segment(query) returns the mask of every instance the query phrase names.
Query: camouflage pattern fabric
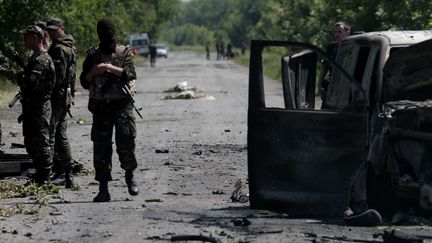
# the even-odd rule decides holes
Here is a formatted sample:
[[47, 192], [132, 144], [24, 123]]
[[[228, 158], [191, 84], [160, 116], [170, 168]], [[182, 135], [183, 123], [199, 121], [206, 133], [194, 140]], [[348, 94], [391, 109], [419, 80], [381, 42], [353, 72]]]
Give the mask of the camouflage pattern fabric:
[[93, 114], [93, 124], [91, 132], [91, 138], [94, 143], [94, 165], [96, 173], [95, 179], [99, 181], [100, 179], [105, 178], [112, 181], [111, 173], [112, 165], [112, 145], [113, 127], [115, 127], [115, 141], [120, 162], [123, 169], [127, 171], [133, 171], [137, 166], [137, 161], [135, 155], [135, 141], [136, 133], [135, 118], [133, 112], [132, 104], [129, 102], [124, 104], [120, 103], [114, 104], [107, 104], [90, 101], [89, 105], [89, 109]]
[[52, 164], [52, 155], [49, 142], [49, 124], [51, 116], [51, 105], [50, 100], [55, 78], [55, 70], [53, 62], [47, 51], [42, 51], [31, 56], [24, 70], [24, 76], [22, 82], [19, 82], [22, 94], [22, 115], [24, 142], [28, 153], [31, 156], [38, 174], [49, 172]]
[[127, 98], [127, 96], [122, 90], [122, 86], [130, 81], [136, 76], [132, 50], [124, 46], [118, 45], [112, 53], [104, 53], [98, 49], [91, 49], [88, 53], [88, 55], [83, 64], [83, 70], [82, 74], [86, 74], [92, 68], [94, 64], [105, 63], [110, 63], [115, 66], [121, 67], [124, 69], [124, 73], [122, 77], [117, 77], [116, 75], [108, 73], [96, 76], [94, 82], [88, 82], [81, 78], [81, 82], [84, 88], [89, 89], [89, 95], [91, 99], [109, 102], [116, 100], [121, 100]]
[[71, 170], [72, 164], [72, 158], [70, 146], [67, 135], [67, 122], [66, 117], [72, 101], [71, 92], [69, 92], [73, 83], [75, 82], [76, 73], [76, 51], [74, 45], [74, 38], [70, 35], [66, 35], [55, 40], [48, 51], [54, 62], [56, 73], [56, 80], [51, 98], [52, 110], [52, 114], [50, 124], [50, 142], [53, 153], [53, 168], [56, 172], [64, 170]]
[[[136, 169], [137, 165], [137, 161], [135, 155], [135, 145], [136, 131], [135, 118], [133, 112], [133, 107], [131, 101], [116, 88], [128, 83], [132, 80], [136, 79], [135, 67], [131, 50], [123, 46], [117, 46], [116, 50], [112, 53], [103, 53], [98, 49], [93, 48], [89, 52], [83, 64], [83, 71], [80, 76], [80, 80], [83, 88], [89, 89], [89, 109], [93, 115], [93, 124], [91, 134], [91, 138], [94, 144], [94, 163], [96, 174], [95, 178], [97, 181], [106, 180], [112, 180], [111, 174], [112, 164], [112, 142], [113, 130], [115, 127], [115, 141], [120, 162], [123, 169], [127, 171], [132, 171]], [[95, 87], [95, 83], [100, 77], [96, 76], [94, 80], [86, 80], [85, 76], [91, 70], [93, 66], [104, 62], [112, 64], [123, 68], [124, 71], [121, 77], [106, 77], [108, 81], [101, 85], [99, 90]]]

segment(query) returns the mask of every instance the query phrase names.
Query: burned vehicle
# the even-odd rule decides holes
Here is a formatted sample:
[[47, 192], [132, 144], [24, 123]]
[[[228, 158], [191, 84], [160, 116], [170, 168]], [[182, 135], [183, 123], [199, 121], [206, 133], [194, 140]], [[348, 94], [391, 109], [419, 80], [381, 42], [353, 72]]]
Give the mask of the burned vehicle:
[[[432, 205], [427, 199], [429, 192], [424, 187], [432, 178], [432, 156], [429, 144], [432, 140], [432, 102], [428, 100], [432, 94], [432, 31], [384, 31], [365, 33], [348, 37], [339, 48], [337, 58], [333, 61], [323, 50], [308, 44], [283, 41], [252, 41], [249, 80], [248, 133], [248, 171], [251, 208], [259, 209], [282, 210], [292, 214], [329, 216], [342, 213], [350, 203], [358, 199], [367, 208], [385, 209], [388, 205], [381, 205], [380, 199], [403, 201], [408, 197], [418, 202], [421, 196], [426, 200], [416, 204]], [[269, 47], [285, 47], [293, 52], [281, 58], [282, 85], [284, 107], [271, 107], [266, 104], [262, 51]], [[327, 109], [322, 109], [316, 96], [317, 72], [321, 58], [327, 61], [333, 67], [326, 98]], [[358, 193], [359, 197], [353, 196], [352, 192]], [[375, 175], [371, 181], [370, 175]]]

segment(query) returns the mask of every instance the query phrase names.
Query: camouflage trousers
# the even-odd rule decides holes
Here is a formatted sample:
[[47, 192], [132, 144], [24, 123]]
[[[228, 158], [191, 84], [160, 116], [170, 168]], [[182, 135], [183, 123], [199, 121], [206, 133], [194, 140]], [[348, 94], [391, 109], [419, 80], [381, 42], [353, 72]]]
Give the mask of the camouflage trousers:
[[112, 143], [113, 130], [115, 127], [115, 142], [117, 152], [122, 169], [129, 171], [135, 170], [137, 166], [137, 161], [135, 155], [135, 146], [136, 130], [135, 121], [132, 104], [130, 102], [110, 103], [98, 103], [90, 100], [89, 105], [89, 109], [93, 115], [93, 123], [91, 132], [91, 136], [94, 146], [94, 165], [96, 173], [95, 179], [98, 181], [103, 180], [112, 180], [111, 174], [112, 166], [112, 152], [113, 154]]
[[70, 171], [72, 168], [72, 157], [71, 150], [68, 137], [67, 136], [67, 119], [66, 121], [67, 112], [71, 104], [66, 104], [66, 92], [59, 91], [55, 93], [54, 92], [51, 98], [52, 112], [50, 124], [50, 143], [53, 156], [53, 171], [58, 172], [62, 172], [65, 170]]
[[49, 173], [52, 165], [52, 155], [49, 142], [49, 128], [51, 113], [51, 105], [49, 100], [46, 101], [23, 103], [23, 111], [22, 118], [24, 142], [27, 151], [33, 161], [35, 169], [39, 175]]

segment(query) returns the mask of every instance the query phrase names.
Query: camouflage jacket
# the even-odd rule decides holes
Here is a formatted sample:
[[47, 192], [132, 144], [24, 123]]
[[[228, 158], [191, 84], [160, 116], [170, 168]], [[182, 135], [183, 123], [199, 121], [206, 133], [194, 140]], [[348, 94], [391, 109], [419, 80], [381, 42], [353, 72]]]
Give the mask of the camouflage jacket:
[[[133, 59], [133, 54], [131, 49], [122, 45], [116, 45], [115, 52], [108, 54], [102, 52], [97, 48], [93, 48], [89, 50], [83, 64], [83, 70], [80, 76], [81, 85], [85, 88], [89, 90], [89, 97], [94, 100], [110, 102], [116, 100], [121, 100], [127, 98], [127, 95], [123, 92], [122, 87], [130, 81], [136, 79], [135, 65]], [[110, 73], [95, 76], [94, 80], [86, 80], [85, 76], [94, 66], [101, 63], [110, 63], [115, 66], [123, 68], [123, 72], [121, 78], [115, 75]]]
[[56, 73], [56, 79], [54, 87], [54, 91], [67, 88], [69, 86], [73, 88], [74, 86], [76, 75], [76, 49], [74, 46], [74, 38], [70, 35], [66, 35], [63, 37], [59, 38], [53, 42], [48, 51], [54, 62]]
[[21, 100], [25, 103], [31, 103], [35, 102], [46, 101], [50, 99], [54, 84], [55, 80], [55, 68], [52, 59], [49, 55], [47, 51], [42, 51], [34, 54], [30, 57], [24, 70], [24, 74], [23, 81], [19, 83], [21, 90], [23, 99]]

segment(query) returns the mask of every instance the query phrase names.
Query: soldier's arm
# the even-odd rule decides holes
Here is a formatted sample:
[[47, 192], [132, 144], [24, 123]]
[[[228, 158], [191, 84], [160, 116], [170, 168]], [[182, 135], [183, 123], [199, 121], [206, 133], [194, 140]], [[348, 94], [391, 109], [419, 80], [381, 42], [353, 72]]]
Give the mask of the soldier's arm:
[[132, 80], [136, 79], [135, 66], [133, 60], [133, 54], [130, 48], [126, 49], [124, 54], [125, 56], [124, 62], [122, 66], [123, 67], [118, 67], [111, 64], [105, 64], [105, 63], [97, 65], [96, 73], [98, 74], [102, 74], [105, 72], [109, 72], [119, 77], [126, 83]]
[[[44, 97], [52, 88], [53, 83], [55, 77], [54, 66], [50, 59], [45, 59], [43, 60], [37, 60], [37, 63], [33, 67], [29, 75], [25, 80], [25, 84], [24, 84], [34, 97]], [[51, 81], [53, 82], [46, 82]]]
[[87, 56], [83, 63], [83, 67], [82, 71], [80, 75], [80, 82], [82, 86], [84, 89], [88, 89], [89, 87], [90, 82], [92, 81], [94, 76], [93, 71], [93, 67], [91, 62], [91, 58], [88, 54]]
[[123, 67], [124, 73], [123, 71], [122, 77], [126, 82], [137, 79], [136, 78], [136, 74], [134, 60], [134, 56], [131, 49], [129, 48], [126, 49], [124, 64], [123, 63]]

